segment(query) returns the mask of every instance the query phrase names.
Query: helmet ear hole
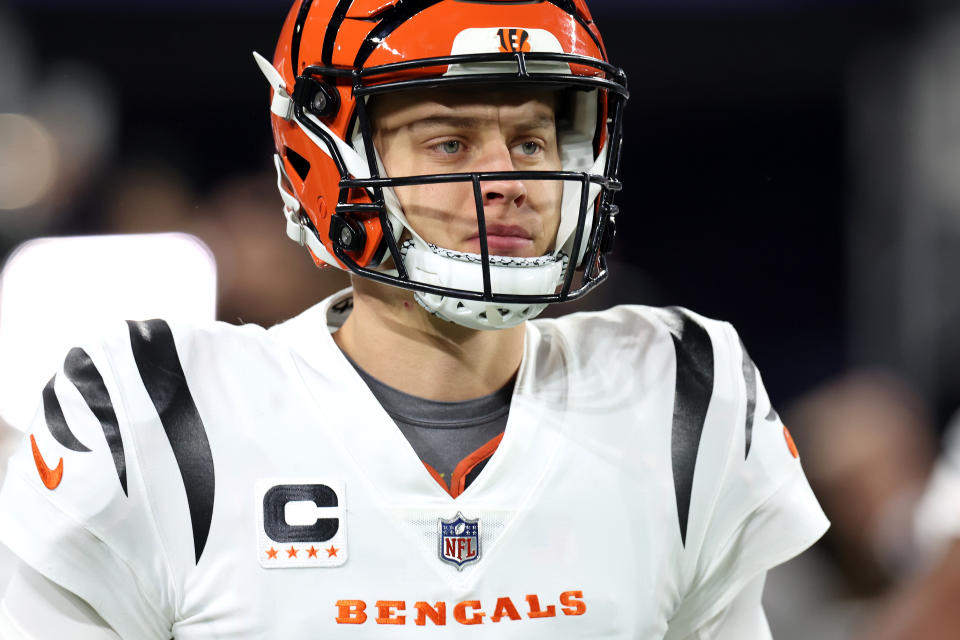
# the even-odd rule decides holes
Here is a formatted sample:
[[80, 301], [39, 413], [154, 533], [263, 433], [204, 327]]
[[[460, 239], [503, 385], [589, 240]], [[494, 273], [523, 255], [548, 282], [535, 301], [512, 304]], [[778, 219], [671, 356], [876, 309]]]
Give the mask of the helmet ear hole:
[[332, 85], [314, 78], [301, 76], [297, 81], [294, 92], [294, 99], [305, 107], [316, 116], [322, 118], [334, 118], [339, 111], [341, 103], [339, 92]]
[[290, 164], [302, 181], [305, 181], [311, 167], [310, 163], [307, 159], [288, 147], [284, 147], [285, 151], [285, 155]]
[[363, 225], [352, 219], [336, 213], [331, 219], [330, 235], [333, 242], [344, 250], [352, 252], [359, 252], [363, 250], [366, 242], [366, 234]]

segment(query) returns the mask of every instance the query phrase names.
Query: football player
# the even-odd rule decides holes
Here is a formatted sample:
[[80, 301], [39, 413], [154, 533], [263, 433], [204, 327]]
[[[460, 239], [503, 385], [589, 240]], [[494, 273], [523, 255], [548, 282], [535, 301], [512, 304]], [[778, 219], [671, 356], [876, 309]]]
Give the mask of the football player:
[[279, 326], [184, 326], [159, 320], [120, 323], [70, 352], [42, 395], [42, 408], [11, 466], [0, 497], [0, 537], [23, 561], [0, 609], [7, 638], [370, 638], [459, 636], [510, 638], [768, 638], [760, 599], [766, 570], [804, 550], [828, 525], [804, 478], [793, 442], [767, 398], [757, 370], [731, 326], [686, 311], [633, 306], [531, 322], [547, 305], [581, 297], [603, 280], [615, 228], [622, 121], [628, 92], [623, 72], [608, 62], [601, 36], [583, 0], [299, 0], [288, 16], [272, 62], [256, 57], [272, 88], [271, 114], [287, 231], [319, 265], [351, 270], [354, 285]]

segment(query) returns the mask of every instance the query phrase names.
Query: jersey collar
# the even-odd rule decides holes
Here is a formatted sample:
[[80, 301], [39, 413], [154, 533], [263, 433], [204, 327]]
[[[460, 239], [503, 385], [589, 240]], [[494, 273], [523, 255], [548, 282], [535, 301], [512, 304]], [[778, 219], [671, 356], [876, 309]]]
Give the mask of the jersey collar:
[[[387, 505], [423, 500], [434, 506], [455, 506], [461, 509], [471, 504], [511, 510], [522, 506], [543, 477], [559, 441], [557, 411], [561, 413], [566, 396], [566, 376], [553, 374], [539, 379], [541, 371], [565, 360], [557, 357], [555, 345], [544, 343], [536, 326], [527, 322], [524, 353], [511, 401], [510, 413], [502, 442], [482, 473], [455, 501], [433, 479], [403, 435], [333, 340], [332, 333], [342, 325], [351, 310], [352, 289], [348, 288], [331, 296], [294, 318], [272, 329], [287, 343], [306, 389], [326, 419], [320, 427], [329, 429]], [[317, 326], [327, 326], [330, 331], [316, 331]]]

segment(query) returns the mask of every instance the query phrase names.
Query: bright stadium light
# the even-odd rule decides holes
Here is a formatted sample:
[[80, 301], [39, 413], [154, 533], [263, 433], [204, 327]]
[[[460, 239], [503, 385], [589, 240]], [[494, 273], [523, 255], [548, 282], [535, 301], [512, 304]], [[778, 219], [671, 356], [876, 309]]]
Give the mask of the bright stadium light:
[[61, 365], [63, 356], [81, 340], [97, 333], [107, 321], [130, 319], [208, 320], [214, 318], [216, 299], [216, 265], [210, 249], [197, 238], [186, 233], [46, 238], [31, 240], [14, 250], [0, 274], [0, 419], [18, 429], [26, 430], [39, 403], [41, 388]]

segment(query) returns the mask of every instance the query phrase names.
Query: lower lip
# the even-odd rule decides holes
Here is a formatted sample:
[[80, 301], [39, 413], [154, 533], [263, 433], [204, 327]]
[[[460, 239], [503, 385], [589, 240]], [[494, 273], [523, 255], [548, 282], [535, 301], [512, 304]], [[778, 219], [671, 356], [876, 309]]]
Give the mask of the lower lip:
[[[493, 255], [497, 255], [518, 256], [522, 253], [529, 250], [533, 247], [533, 239], [516, 236], [507, 236], [487, 235], [488, 252]], [[468, 240], [468, 244], [470, 251], [477, 254], [481, 253], [479, 236]]]

